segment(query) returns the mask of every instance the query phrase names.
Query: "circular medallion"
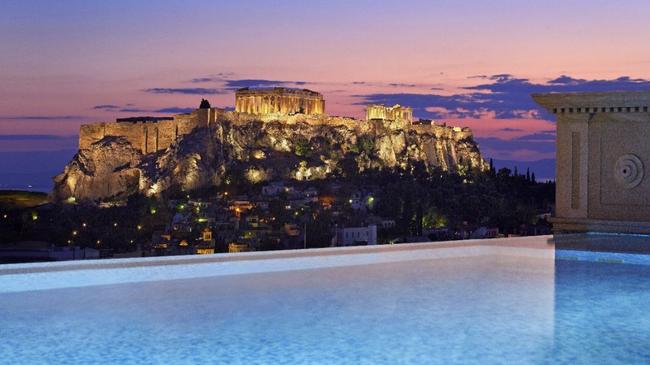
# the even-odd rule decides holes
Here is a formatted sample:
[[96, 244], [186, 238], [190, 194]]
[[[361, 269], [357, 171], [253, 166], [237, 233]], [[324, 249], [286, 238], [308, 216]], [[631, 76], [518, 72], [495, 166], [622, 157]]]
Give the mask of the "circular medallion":
[[614, 175], [617, 182], [623, 187], [627, 189], [632, 189], [640, 184], [644, 177], [644, 167], [642, 161], [635, 154], [627, 154], [618, 158], [615, 165]]

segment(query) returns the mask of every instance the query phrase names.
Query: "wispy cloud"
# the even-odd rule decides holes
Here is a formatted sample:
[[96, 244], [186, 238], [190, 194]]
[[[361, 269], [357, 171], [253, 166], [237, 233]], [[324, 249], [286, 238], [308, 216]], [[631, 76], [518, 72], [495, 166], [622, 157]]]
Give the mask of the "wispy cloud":
[[218, 82], [222, 82], [225, 80], [234, 76], [234, 73], [228, 72], [221, 72], [216, 74], [205, 76], [197, 77], [190, 80], [189, 82], [194, 83], [201, 83]]
[[158, 113], [171, 113], [176, 114], [185, 113], [189, 113], [195, 110], [195, 108], [191, 108], [187, 107], [188, 108], [178, 107], [167, 107], [165, 108], [164, 108], [153, 110], [153, 112]]
[[413, 88], [418, 86], [417, 84], [399, 83], [390, 83], [387, 85], [392, 87], [409, 88]]
[[309, 83], [305, 81], [285, 81], [277, 80], [255, 79], [243, 79], [235, 80], [231, 79], [229, 80], [225, 80], [225, 87], [231, 90], [248, 87], [253, 88], [269, 87], [296, 86], [303, 86]]
[[188, 113], [193, 111], [197, 108], [187, 107], [171, 106], [154, 109], [150, 109], [138, 107], [133, 104], [127, 104], [123, 106], [110, 104], [106, 104], [93, 107], [96, 110], [101, 110], [109, 112], [134, 113], [150, 113], [173, 114]]
[[118, 110], [119, 112], [136, 113], [143, 113], [150, 112], [150, 110], [142, 109], [140, 108], [126, 107]]
[[82, 119], [85, 117], [73, 115], [59, 115], [61, 116], [51, 115], [46, 116], [44, 115], [12, 115], [10, 116], [0, 116], [0, 120], [12, 120], [35, 121], [59, 120], [77, 120]]
[[68, 135], [64, 136], [60, 135], [40, 134], [32, 134], [34, 135], [26, 134], [5, 134], [7, 135], [0, 134], [0, 141], [17, 141], [28, 140], [32, 141], [39, 140], [46, 140], [50, 141], [57, 140], [77, 140], [78, 136], [74, 135]]
[[109, 104], [104, 104], [100, 105], [97, 105], [92, 108], [92, 109], [97, 110], [112, 110], [119, 109], [120, 107], [120, 106]]
[[143, 91], [154, 94], [177, 94], [200, 95], [214, 95], [227, 93], [227, 91], [219, 89], [213, 88], [150, 88]]
[[499, 74], [490, 76], [475, 76], [474, 78], [487, 81], [478, 85], [465, 87], [468, 92], [450, 95], [441, 95], [434, 93], [378, 93], [354, 96], [362, 100], [356, 104], [376, 103], [409, 105], [414, 108], [414, 114], [419, 117], [432, 118], [480, 118], [488, 116], [492, 118], [503, 119], [540, 119], [553, 120], [552, 116], [537, 106], [529, 95], [533, 93], [557, 92], [604, 91], [623, 91], [646, 90], [650, 89], [650, 80], [642, 79], [635, 79], [625, 76], [610, 80], [593, 80], [579, 79], [564, 75], [553, 79], [545, 83], [535, 83], [525, 78], [518, 78], [509, 74]]

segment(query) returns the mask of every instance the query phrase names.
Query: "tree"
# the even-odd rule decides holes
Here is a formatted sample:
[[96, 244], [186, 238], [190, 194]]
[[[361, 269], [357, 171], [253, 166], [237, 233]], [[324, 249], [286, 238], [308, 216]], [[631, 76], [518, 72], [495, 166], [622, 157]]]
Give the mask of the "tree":
[[208, 100], [204, 99], [202, 99], [200, 103], [199, 109], [207, 109], [211, 108], [211, 106]]

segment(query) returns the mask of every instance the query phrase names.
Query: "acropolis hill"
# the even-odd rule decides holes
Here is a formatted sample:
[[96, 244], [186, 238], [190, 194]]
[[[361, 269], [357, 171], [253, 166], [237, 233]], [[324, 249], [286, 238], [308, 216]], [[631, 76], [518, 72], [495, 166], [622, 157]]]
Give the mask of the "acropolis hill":
[[[430, 121], [414, 121], [409, 107], [373, 105], [367, 107], [365, 120], [325, 115], [325, 102], [321, 94], [313, 91], [282, 88], [246, 89], [236, 91], [235, 111], [211, 107], [206, 102], [193, 112], [166, 118], [139, 117], [82, 125], [80, 130], [79, 151], [61, 174], [55, 177], [54, 197], [58, 200], [71, 199], [92, 201], [123, 198], [138, 193], [154, 197], [168, 190], [188, 191], [221, 184], [234, 178], [246, 179], [253, 183], [281, 179], [307, 180], [349, 175], [371, 169], [409, 168], [413, 163], [422, 162], [429, 170], [437, 167], [448, 170], [486, 169], [470, 129], [435, 124]], [[349, 171], [349, 166], [354, 166], [354, 171]]]

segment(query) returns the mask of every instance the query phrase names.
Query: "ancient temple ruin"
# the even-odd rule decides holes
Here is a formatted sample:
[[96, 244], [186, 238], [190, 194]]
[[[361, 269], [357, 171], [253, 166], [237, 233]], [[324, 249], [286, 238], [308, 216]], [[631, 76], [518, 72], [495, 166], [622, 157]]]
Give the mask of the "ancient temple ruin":
[[279, 87], [274, 88], [244, 88], [236, 91], [236, 96], [235, 111], [241, 113], [245, 113], [257, 115], [270, 114], [296, 114], [317, 115], [324, 114], [325, 110], [325, 102], [321, 93], [305, 89], [294, 89]]
[[413, 124], [413, 113], [412, 108], [397, 104], [391, 107], [380, 104], [369, 104], [366, 109], [366, 121], [374, 120], [391, 121], [406, 126]]

